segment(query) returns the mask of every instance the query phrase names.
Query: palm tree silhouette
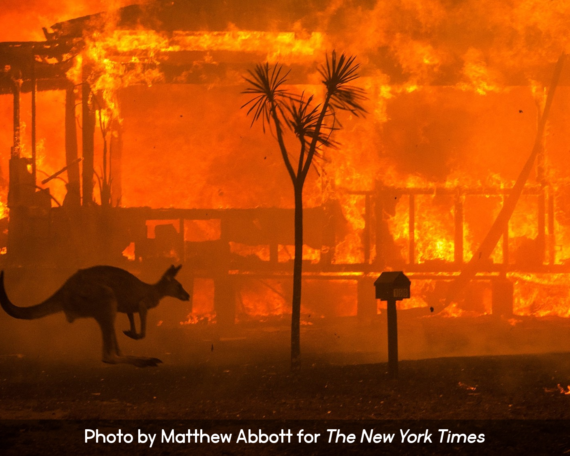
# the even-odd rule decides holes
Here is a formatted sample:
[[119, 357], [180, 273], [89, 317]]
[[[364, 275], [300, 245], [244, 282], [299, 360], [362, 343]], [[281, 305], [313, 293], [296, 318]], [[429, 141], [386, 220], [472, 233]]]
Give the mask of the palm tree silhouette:
[[[248, 108], [247, 114], [253, 116], [252, 125], [261, 119], [264, 133], [266, 126], [274, 128], [275, 134], [284, 163], [293, 184], [294, 192], [295, 215], [294, 219], [295, 237], [292, 307], [291, 346], [291, 365], [293, 369], [300, 366], [300, 326], [303, 232], [303, 190], [306, 178], [315, 156], [321, 146], [337, 148], [338, 144], [331, 137], [333, 132], [341, 127], [336, 118], [337, 110], [348, 111], [358, 117], [367, 113], [361, 103], [366, 99], [364, 90], [349, 84], [359, 77], [358, 71], [359, 67], [354, 56], [348, 57], [342, 54], [339, 58], [334, 50], [331, 56], [327, 56], [325, 64], [318, 69], [326, 90], [324, 101], [319, 104], [315, 104], [312, 96], [307, 97], [289, 92], [284, 87], [287, 81], [288, 72], [284, 73], [282, 66], [278, 64], [272, 67], [268, 64], [258, 64], [246, 79], [249, 87], [243, 92], [254, 97], [242, 106]], [[296, 169], [284, 142], [284, 129], [294, 133], [299, 142], [300, 147]]]

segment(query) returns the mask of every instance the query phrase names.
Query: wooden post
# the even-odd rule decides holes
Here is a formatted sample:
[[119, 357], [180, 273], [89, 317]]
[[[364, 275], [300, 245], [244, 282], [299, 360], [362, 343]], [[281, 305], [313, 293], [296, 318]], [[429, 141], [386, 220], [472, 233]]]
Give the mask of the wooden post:
[[376, 252], [375, 263], [377, 267], [383, 268], [386, 254], [384, 247], [383, 228], [383, 214], [384, 210], [383, 205], [383, 195], [381, 182], [376, 184], [375, 205], [375, 248]]
[[458, 188], [455, 198], [455, 227], [454, 250], [454, 259], [455, 263], [459, 265], [463, 264], [464, 259], [463, 255], [464, 247], [463, 239], [464, 235], [464, 206], [463, 197]]
[[389, 377], [395, 380], [398, 376], [398, 337], [396, 301], [410, 298], [410, 292], [411, 282], [402, 271], [384, 271], [374, 283], [376, 290], [375, 298], [387, 301], [387, 322], [388, 344], [388, 363]]
[[32, 117], [31, 121], [32, 161], [31, 165], [32, 167], [32, 177], [34, 185], [36, 184], [36, 173], [37, 175], [36, 166], [36, 101], [36, 85], [35, 62], [35, 58], [32, 52], [31, 75], [31, 83], [32, 87], [31, 96], [31, 111]]
[[75, 96], [74, 87], [71, 83], [66, 89], [65, 110], [65, 144], [67, 172], [69, 185], [80, 195], [80, 175], [78, 159], [77, 130], [76, 132], [75, 101]]
[[109, 176], [111, 188], [111, 202], [114, 207], [120, 206], [122, 198], [122, 163], [123, 141], [123, 128], [121, 123], [117, 119], [113, 119], [111, 129], [109, 151], [109, 160], [110, 164], [109, 171]]
[[548, 241], [549, 263], [550, 265], [554, 265], [556, 260], [555, 243], [555, 238], [554, 234], [555, 228], [554, 205], [554, 200], [553, 187], [549, 185], [548, 200]]
[[[13, 144], [11, 148], [11, 157], [9, 163], [9, 180], [8, 203], [8, 207], [13, 208], [21, 203], [20, 187], [22, 162], [20, 156], [21, 127], [20, 118], [20, 93], [22, 81], [20, 74], [16, 73], [11, 76], [12, 81], [13, 101]], [[10, 228], [9, 232], [15, 235]]]
[[415, 195], [410, 193], [409, 198], [409, 264], [412, 265], [415, 263]]
[[95, 122], [94, 113], [91, 107], [90, 102], [91, 90], [88, 81], [88, 75], [89, 71], [88, 67], [84, 62], [82, 70], [83, 72], [82, 95], [82, 134], [83, 156], [83, 179], [82, 183], [83, 191], [83, 205], [89, 205], [93, 200], [94, 155], [94, 136]]
[[20, 116], [20, 99], [21, 79], [17, 79], [13, 78], [13, 146], [11, 152], [11, 158], [20, 158], [20, 135], [21, 131]]
[[369, 194], [365, 194], [365, 209], [364, 216], [365, 224], [363, 232], [364, 264], [370, 264], [370, 256], [371, 234], [371, 226], [370, 222], [371, 214], [371, 199]]
[[398, 335], [397, 322], [396, 299], [391, 299], [387, 301], [387, 318], [388, 340], [388, 363], [389, 377], [395, 380], [398, 376]]

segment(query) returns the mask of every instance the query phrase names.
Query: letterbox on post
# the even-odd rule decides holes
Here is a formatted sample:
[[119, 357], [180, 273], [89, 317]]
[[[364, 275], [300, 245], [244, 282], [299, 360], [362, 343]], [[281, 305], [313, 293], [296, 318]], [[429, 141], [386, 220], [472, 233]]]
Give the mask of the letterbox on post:
[[388, 350], [388, 362], [389, 374], [391, 378], [397, 378], [398, 374], [398, 345], [397, 324], [396, 301], [410, 298], [410, 281], [402, 271], [391, 271], [389, 272], [383, 272], [375, 282], [376, 299], [387, 301]]
[[392, 271], [388, 272], [383, 272], [374, 284], [376, 289], [376, 299], [387, 301], [392, 299], [397, 300], [401, 300], [410, 298], [410, 281], [402, 271]]

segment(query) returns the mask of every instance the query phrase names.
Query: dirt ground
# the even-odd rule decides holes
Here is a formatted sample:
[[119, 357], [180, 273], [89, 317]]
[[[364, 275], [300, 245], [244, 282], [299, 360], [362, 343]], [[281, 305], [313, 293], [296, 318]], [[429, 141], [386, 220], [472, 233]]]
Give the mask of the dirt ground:
[[158, 368], [137, 369], [131, 366], [110, 366], [92, 363], [74, 364], [58, 364], [14, 357], [4, 357], [0, 363], [0, 419], [170, 419], [215, 420], [238, 419], [259, 420], [268, 419], [291, 420], [305, 419], [318, 420], [331, 419], [354, 420], [370, 419], [455, 420], [514, 419], [570, 419], [570, 395], [562, 394], [558, 384], [567, 392], [570, 381], [570, 353], [554, 354], [489, 357], [446, 358], [400, 362], [399, 381], [389, 380], [384, 363], [340, 366], [314, 363], [295, 373], [291, 372], [287, 363], [232, 366], [205, 366], [163, 365]]
[[[289, 370], [286, 329], [260, 332], [258, 327], [243, 328], [221, 337], [206, 330], [192, 330], [192, 351], [188, 347], [187, 330], [154, 329], [148, 345], [123, 343], [127, 351], [156, 356], [158, 348], [165, 363], [156, 368], [139, 369], [128, 365], [109, 366], [100, 362], [97, 333], [90, 325], [73, 329], [97, 340], [97, 346], [84, 352], [81, 345], [68, 347], [69, 355], [43, 349], [51, 344], [61, 348], [62, 326], [55, 324], [53, 333], [40, 346], [13, 353], [14, 339], [2, 346], [4, 353], [0, 355], [0, 428], [5, 436], [0, 447], [11, 454], [60, 454], [73, 449], [82, 454], [95, 454], [111, 450], [103, 444], [86, 446], [82, 439], [87, 425], [113, 427], [116, 422], [139, 426], [158, 422], [156, 429], [175, 423], [184, 428], [226, 429], [237, 435], [240, 430], [256, 425], [268, 428], [279, 426], [314, 428], [323, 433], [331, 426], [355, 427], [359, 437], [363, 426], [400, 429], [407, 425], [433, 430], [447, 426], [449, 430], [461, 425], [470, 432], [494, 433], [494, 447], [485, 448], [486, 454], [508, 454], [535, 446], [535, 454], [558, 454], [570, 450], [570, 383], [570, 352], [469, 356], [474, 347], [466, 344], [447, 345], [463, 356], [400, 360], [398, 381], [388, 378], [384, 349], [371, 351], [355, 350], [356, 337], [345, 347], [331, 345], [335, 337], [349, 339], [346, 324], [304, 331], [305, 349], [302, 368], [295, 373]], [[211, 446], [185, 447], [178, 446], [157, 450], [145, 449], [150, 454], [209, 454], [335, 454], [367, 454], [367, 447], [346, 445], [257, 447], [240, 445], [220, 449]], [[449, 446], [443, 449], [428, 445], [414, 448], [392, 445], [381, 448], [396, 454], [461, 454], [474, 450], [474, 445]], [[532, 338], [551, 333], [549, 337], [565, 343], [561, 326], [527, 324], [529, 334], [519, 328], [519, 337], [532, 346]], [[489, 325], [470, 325], [479, 333]], [[371, 337], [366, 328], [361, 328], [360, 335]], [[378, 445], [369, 448], [370, 454], [379, 452]], [[444, 344], [431, 347], [436, 354]], [[413, 343], [403, 353], [412, 353]], [[122, 449], [128, 453], [133, 447]]]

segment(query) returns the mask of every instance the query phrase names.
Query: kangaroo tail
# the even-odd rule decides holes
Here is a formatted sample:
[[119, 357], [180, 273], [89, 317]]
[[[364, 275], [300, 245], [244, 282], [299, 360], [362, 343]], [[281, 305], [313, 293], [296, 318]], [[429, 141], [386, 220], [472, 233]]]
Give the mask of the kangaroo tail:
[[14, 305], [7, 296], [4, 285], [4, 274], [3, 270], [0, 274], [0, 304], [7, 314], [14, 318], [31, 320], [29, 319], [36, 319], [59, 312], [63, 310], [62, 305], [59, 301], [52, 296], [42, 303], [28, 307], [19, 307]]

